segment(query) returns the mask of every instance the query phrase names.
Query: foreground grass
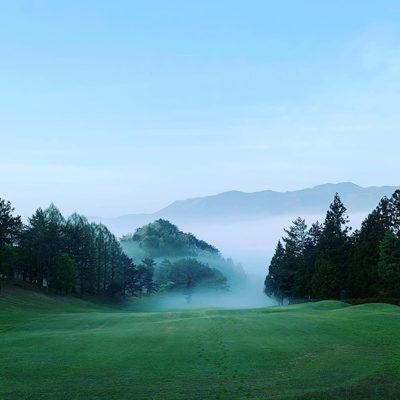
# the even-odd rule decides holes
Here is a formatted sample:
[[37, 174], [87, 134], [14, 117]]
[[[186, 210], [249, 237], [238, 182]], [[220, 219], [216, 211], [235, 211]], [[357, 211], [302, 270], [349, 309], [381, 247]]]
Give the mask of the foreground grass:
[[288, 307], [248, 310], [205, 310], [162, 312], [133, 312], [129, 309], [121, 310], [116, 304], [97, 304], [78, 300], [46, 296], [40, 293], [26, 291], [24, 296], [9, 287], [0, 303], [0, 399], [188, 399], [398, 399], [400, 392], [398, 373], [400, 354], [400, 308], [383, 304], [371, 304], [354, 307], [342, 308], [339, 302], [322, 302]]

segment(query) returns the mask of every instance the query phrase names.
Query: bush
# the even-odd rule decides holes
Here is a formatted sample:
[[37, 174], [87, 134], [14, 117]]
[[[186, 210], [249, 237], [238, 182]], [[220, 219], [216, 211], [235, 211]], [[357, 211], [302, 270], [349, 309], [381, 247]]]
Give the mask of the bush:
[[354, 300], [350, 304], [357, 305], [373, 303], [382, 303], [395, 305], [400, 306], [400, 299], [391, 297], [387, 297], [383, 298], [374, 298], [356, 299], [352, 299]]
[[382, 298], [382, 303], [384, 303], [396, 305], [400, 306], [400, 299], [391, 297], [386, 297], [388, 298]]

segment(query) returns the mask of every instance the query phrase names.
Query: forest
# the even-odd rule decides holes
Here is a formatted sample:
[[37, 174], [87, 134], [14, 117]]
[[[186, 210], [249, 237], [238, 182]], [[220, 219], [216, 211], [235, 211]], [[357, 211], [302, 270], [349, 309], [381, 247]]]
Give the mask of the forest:
[[[24, 224], [19, 216], [14, 216], [14, 209], [9, 201], [0, 200], [0, 280], [11, 279], [26, 281], [66, 294], [73, 292], [79, 295], [118, 296], [132, 295], [140, 297], [158, 291], [184, 294], [189, 303], [194, 290], [225, 291], [239, 286], [247, 279], [242, 266], [222, 257], [218, 249], [191, 234], [180, 231], [177, 226], [166, 220], [159, 219], [117, 239], [102, 223], [89, 223], [85, 217], [76, 213], [65, 219], [54, 204], [43, 210], [39, 208]], [[400, 295], [400, 190], [396, 190], [390, 198], [384, 196], [377, 206], [363, 221], [360, 229], [352, 231], [344, 204], [336, 192], [323, 223], [315, 222], [308, 228], [304, 219], [298, 217], [289, 228], [284, 230], [286, 235], [278, 242], [264, 282], [264, 292], [281, 304], [285, 301], [339, 299], [344, 295], [360, 299], [374, 299], [391, 298], [396, 304]]]
[[387, 301], [397, 304], [400, 293], [400, 190], [396, 190], [390, 198], [383, 197], [376, 208], [365, 218], [359, 230], [352, 231], [349, 225], [349, 218], [346, 213], [346, 209], [337, 192], [326, 214], [325, 220], [321, 225], [317, 220], [308, 230], [305, 220], [298, 217], [289, 228], [285, 230], [286, 236], [279, 240], [269, 266], [269, 272], [265, 279], [265, 293], [282, 304], [285, 299], [293, 302], [297, 299], [315, 299], [319, 300], [336, 299], [347, 296], [356, 299], [373, 299], [378, 302], [386, 298]]
[[199, 239], [190, 233], [184, 233], [168, 221], [161, 219], [136, 230], [134, 234], [127, 234], [120, 240], [101, 223], [89, 223], [85, 217], [76, 213], [65, 219], [54, 203], [44, 210], [39, 207], [24, 225], [20, 216], [13, 216], [14, 209], [9, 201], [0, 200], [0, 280], [11, 279], [25, 281], [56, 290], [61, 294], [73, 292], [82, 297], [86, 295], [109, 296], [113, 297], [129, 295], [141, 297], [143, 293], [149, 296], [154, 292], [179, 292], [184, 294], [189, 303], [194, 287], [216, 291], [227, 291], [229, 287], [227, 277], [216, 267], [220, 267], [232, 275], [244, 274], [240, 265], [234, 266], [232, 259], [224, 260], [217, 248]]

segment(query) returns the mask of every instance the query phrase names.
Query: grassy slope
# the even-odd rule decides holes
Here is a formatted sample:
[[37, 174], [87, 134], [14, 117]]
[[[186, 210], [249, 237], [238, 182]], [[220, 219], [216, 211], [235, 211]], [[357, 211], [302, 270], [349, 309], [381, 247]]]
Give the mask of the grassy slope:
[[205, 310], [166, 312], [134, 312], [128, 309], [122, 310], [110, 303], [106, 309], [103, 305], [72, 299], [46, 296], [38, 292], [16, 290], [8, 286], [0, 303], [0, 399], [215, 399], [250, 398], [267, 399], [274, 398], [398, 399], [400, 391], [398, 372], [400, 356], [400, 308], [383, 304], [371, 304], [343, 309], [338, 302], [324, 302], [287, 307], [251, 310]]

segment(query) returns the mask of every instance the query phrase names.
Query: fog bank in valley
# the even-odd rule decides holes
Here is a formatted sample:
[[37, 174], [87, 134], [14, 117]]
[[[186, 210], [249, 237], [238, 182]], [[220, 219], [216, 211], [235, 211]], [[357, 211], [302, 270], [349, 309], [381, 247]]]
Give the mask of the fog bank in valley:
[[263, 291], [263, 282], [259, 279], [250, 276], [242, 288], [232, 288], [229, 292], [215, 293], [208, 291], [199, 291], [195, 290], [190, 303], [187, 302], [185, 296], [180, 293], [173, 293], [160, 296], [151, 300], [152, 311], [177, 311], [202, 309], [206, 308], [225, 309], [243, 309], [267, 307], [277, 305], [277, 302], [267, 297]]
[[[181, 224], [181, 229], [185, 231], [189, 231], [206, 241], [216, 246], [221, 252], [224, 257], [231, 257], [236, 263], [240, 261], [247, 275], [257, 280], [264, 279], [268, 272], [268, 267], [275, 250], [278, 240], [285, 236], [284, 229], [288, 229], [299, 215], [284, 215], [284, 216], [265, 218], [267, 219], [251, 220], [231, 223], [199, 224]], [[350, 221], [349, 225], [355, 230], [359, 228], [367, 213], [357, 213], [359, 214], [349, 215]], [[305, 215], [300, 217], [305, 219], [308, 227], [313, 223], [318, 221], [322, 224], [325, 218], [325, 214], [314, 215]]]
[[[233, 308], [255, 308], [272, 306], [278, 304], [266, 296], [263, 291], [265, 278], [268, 273], [268, 268], [278, 242], [285, 234], [284, 230], [289, 228], [298, 215], [286, 215], [277, 217], [228, 223], [217, 222], [213, 223], [180, 223], [178, 228], [185, 232], [191, 232], [197, 237], [217, 247], [221, 252], [224, 258], [232, 258], [235, 264], [240, 263], [243, 267], [246, 277], [240, 286], [230, 284], [230, 291], [226, 293], [214, 293], [207, 291], [196, 290], [189, 305], [186, 300], [184, 295], [177, 293], [164, 295], [152, 300], [152, 306], [159, 311], [211, 308], [226, 309]], [[316, 221], [323, 223], [326, 214], [302, 215], [308, 227]], [[351, 215], [349, 224], [353, 229], [358, 229], [366, 214], [359, 214]], [[122, 236], [122, 231], [116, 233]]]

